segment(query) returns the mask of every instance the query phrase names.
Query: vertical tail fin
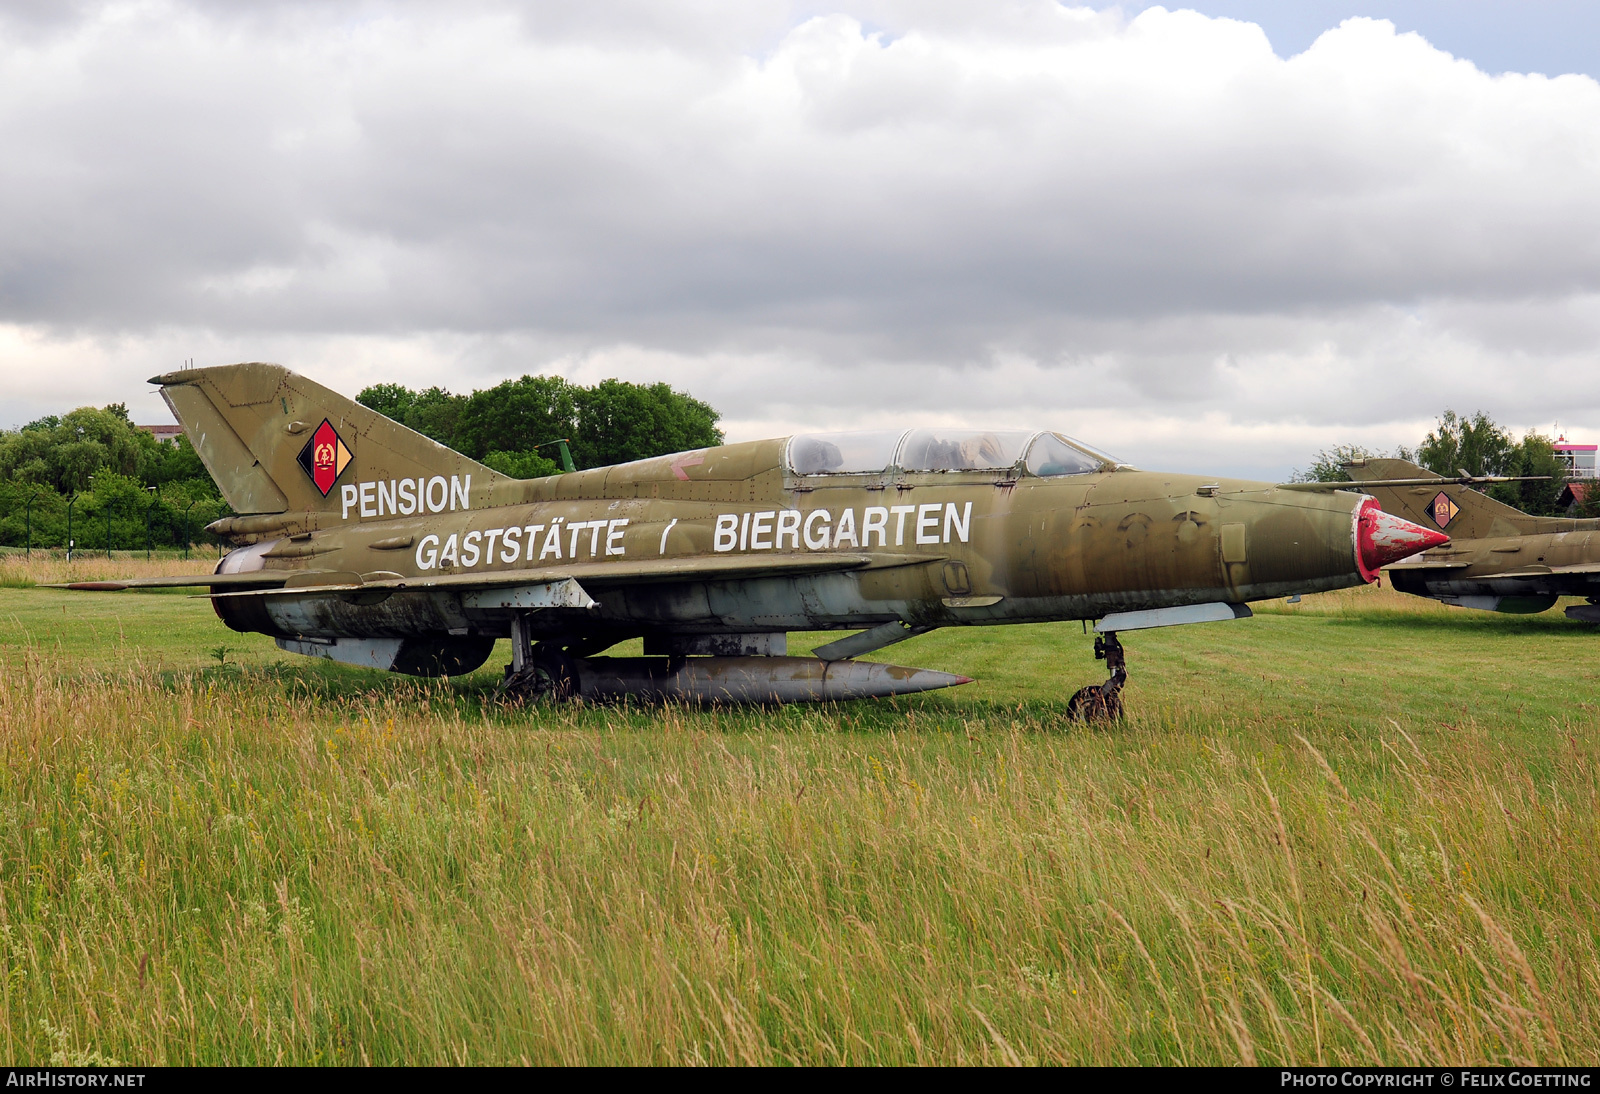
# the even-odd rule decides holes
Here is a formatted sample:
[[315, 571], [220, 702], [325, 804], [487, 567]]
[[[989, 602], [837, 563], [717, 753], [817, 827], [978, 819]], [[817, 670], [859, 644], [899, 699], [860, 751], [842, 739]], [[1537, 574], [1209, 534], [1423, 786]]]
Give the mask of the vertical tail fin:
[[315, 513], [320, 521], [369, 519], [481, 507], [514, 481], [327, 388], [274, 364], [248, 363], [175, 372], [152, 378], [232, 508], [240, 514]]
[[[1435, 474], [1411, 462], [1398, 459], [1368, 459], [1360, 463], [1345, 466], [1362, 491], [1376, 498], [1384, 511], [1404, 518], [1425, 527], [1446, 532], [1454, 539], [1468, 539], [1510, 537], [1571, 527], [1572, 520], [1531, 516], [1504, 504], [1470, 487], [1453, 483], [1423, 486], [1360, 486], [1366, 480], [1429, 478]], [[1557, 527], [1547, 528], [1540, 526], [1547, 522]]]

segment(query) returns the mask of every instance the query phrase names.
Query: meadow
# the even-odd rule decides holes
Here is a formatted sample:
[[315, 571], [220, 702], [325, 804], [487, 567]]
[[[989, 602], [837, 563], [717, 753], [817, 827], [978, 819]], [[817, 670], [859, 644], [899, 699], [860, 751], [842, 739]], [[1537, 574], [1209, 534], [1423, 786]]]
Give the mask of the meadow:
[[884, 651], [890, 660], [973, 675], [974, 685], [895, 701], [740, 711], [577, 705], [508, 709], [493, 692], [504, 655], [465, 679], [423, 682], [289, 657], [263, 638], [226, 631], [205, 602], [180, 592], [91, 594], [30, 587], [31, 582], [198, 569], [202, 562], [0, 558], [0, 1056], [7, 1064], [944, 1063], [1592, 1063], [1600, 1053], [1600, 780], [1595, 629], [1560, 617], [1471, 614], [1373, 588], [1262, 606], [1252, 620], [1128, 634], [1128, 719], [1111, 727], [1068, 724], [1063, 709], [1074, 688], [1104, 677], [1078, 624], [935, 632]]

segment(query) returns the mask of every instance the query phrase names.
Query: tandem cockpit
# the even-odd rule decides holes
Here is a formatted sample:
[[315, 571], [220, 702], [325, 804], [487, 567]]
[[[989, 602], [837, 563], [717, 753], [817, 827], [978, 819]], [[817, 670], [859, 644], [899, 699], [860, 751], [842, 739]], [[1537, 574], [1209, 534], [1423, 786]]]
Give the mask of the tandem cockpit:
[[1005, 431], [952, 428], [918, 428], [903, 430], [796, 434], [787, 441], [786, 465], [795, 475], [871, 475], [896, 470], [913, 473], [946, 472], [1018, 471], [1041, 477], [1081, 475], [1129, 467], [1110, 455], [1056, 432], [1017, 430]]

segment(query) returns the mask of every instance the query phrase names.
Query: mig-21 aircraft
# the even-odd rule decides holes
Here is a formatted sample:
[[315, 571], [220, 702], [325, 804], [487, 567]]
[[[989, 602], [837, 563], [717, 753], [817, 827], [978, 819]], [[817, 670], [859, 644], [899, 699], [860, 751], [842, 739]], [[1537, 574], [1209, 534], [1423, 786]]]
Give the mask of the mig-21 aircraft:
[[[1112, 678], [1079, 694], [1081, 713], [1115, 712], [1124, 671], [1119, 631], [1249, 616], [1248, 602], [1373, 582], [1383, 565], [1447, 541], [1447, 536], [1381, 511], [1374, 499], [1352, 492], [1317, 493], [1279, 485], [1137, 470], [1057, 432], [924, 429], [802, 435], [726, 445], [530, 480], [508, 478], [276, 364], [244, 364], [173, 372], [153, 379], [235, 512], [209, 528], [236, 545], [209, 575], [77, 584], [74, 589], [201, 586], [228, 627], [272, 636], [282, 650], [417, 675], [463, 674], [483, 665], [498, 638], [512, 639], [504, 686], [513, 696], [604, 699], [630, 695], [733, 702], [838, 700], [916, 692], [968, 682], [952, 674], [855, 660], [934, 628], [1093, 619]], [[788, 631], [855, 630], [803, 657], [787, 657]], [[643, 638], [645, 657], [598, 656], [632, 638]]]
[[1549, 610], [1561, 596], [1582, 596], [1589, 603], [1567, 607], [1566, 616], [1588, 622], [1600, 622], [1600, 520], [1533, 516], [1499, 502], [1471, 487], [1488, 483], [1520, 480], [1502, 477], [1440, 477], [1406, 460], [1369, 459], [1344, 466], [1355, 482], [1344, 485], [1376, 496], [1385, 510], [1452, 536], [1452, 541], [1387, 568], [1395, 589], [1457, 606], [1509, 613], [1528, 614]]

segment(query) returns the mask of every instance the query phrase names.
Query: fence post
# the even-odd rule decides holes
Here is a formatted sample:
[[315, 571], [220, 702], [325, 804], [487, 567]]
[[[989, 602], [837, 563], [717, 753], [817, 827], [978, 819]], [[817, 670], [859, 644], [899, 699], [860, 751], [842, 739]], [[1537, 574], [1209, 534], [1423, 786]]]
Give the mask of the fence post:
[[73, 514], [76, 500], [78, 495], [75, 491], [69, 499], [67, 511], [68, 518], [67, 527], [68, 536], [67, 553], [67, 562], [70, 564], [75, 543], [73, 536]]

